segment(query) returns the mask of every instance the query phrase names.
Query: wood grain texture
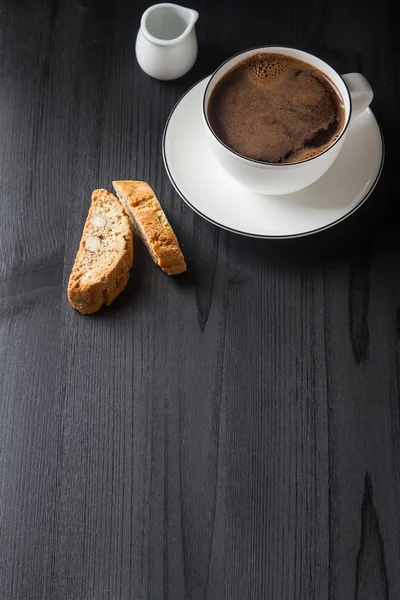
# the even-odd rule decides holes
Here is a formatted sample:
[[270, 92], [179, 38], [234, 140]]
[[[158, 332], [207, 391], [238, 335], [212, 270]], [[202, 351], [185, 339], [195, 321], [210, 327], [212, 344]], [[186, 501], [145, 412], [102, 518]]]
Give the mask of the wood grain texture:
[[[389, 2], [291, 0], [264, 8], [254, 0], [188, 1], [198, 12], [199, 60], [183, 79], [165, 84], [148, 78], [135, 63], [134, 40], [145, 2], [78, 0], [0, 0], [0, 575], [0, 600], [373, 600], [400, 599], [400, 267], [399, 208], [395, 185], [398, 166], [400, 52], [395, 10]], [[164, 123], [178, 98], [195, 82], [236, 51], [263, 44], [291, 45], [316, 53], [341, 72], [362, 71], [375, 89], [373, 108], [385, 133], [387, 160], [382, 179], [370, 199], [356, 214], [333, 230], [306, 239], [279, 242], [245, 239], [214, 228], [194, 214], [173, 191], [162, 164], [161, 141]], [[87, 318], [73, 311], [67, 302], [66, 287], [94, 187], [111, 188], [112, 179], [143, 178], [155, 189], [181, 242], [188, 265], [188, 274], [172, 279], [157, 269], [138, 241], [129, 286], [109, 309]]]

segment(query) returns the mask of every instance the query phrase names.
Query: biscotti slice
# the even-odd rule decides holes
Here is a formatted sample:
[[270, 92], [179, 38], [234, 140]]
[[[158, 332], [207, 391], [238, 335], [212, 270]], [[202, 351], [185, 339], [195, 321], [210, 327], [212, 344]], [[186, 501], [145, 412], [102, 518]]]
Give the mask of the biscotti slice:
[[93, 191], [92, 202], [85, 225], [80, 245], [70, 277], [68, 288], [68, 300], [74, 308], [83, 314], [90, 314], [99, 310], [103, 304], [110, 305], [124, 288], [128, 281], [133, 258], [133, 235], [129, 219], [118, 200], [114, 195], [103, 189]]
[[170, 275], [180, 274], [186, 270], [186, 264], [177, 239], [153, 190], [147, 183], [139, 181], [124, 180], [113, 182], [114, 188], [123, 206], [130, 218], [134, 228], [146, 246], [155, 263], [164, 271]]

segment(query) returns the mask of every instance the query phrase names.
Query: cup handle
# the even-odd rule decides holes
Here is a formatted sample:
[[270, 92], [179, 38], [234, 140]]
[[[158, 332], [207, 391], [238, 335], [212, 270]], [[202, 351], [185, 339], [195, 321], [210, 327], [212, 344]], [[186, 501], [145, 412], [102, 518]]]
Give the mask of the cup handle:
[[373, 98], [373, 92], [371, 87], [366, 78], [361, 73], [351, 73], [342, 75], [342, 77], [348, 88], [351, 97], [352, 109], [351, 120], [353, 120], [359, 116], [370, 104]]

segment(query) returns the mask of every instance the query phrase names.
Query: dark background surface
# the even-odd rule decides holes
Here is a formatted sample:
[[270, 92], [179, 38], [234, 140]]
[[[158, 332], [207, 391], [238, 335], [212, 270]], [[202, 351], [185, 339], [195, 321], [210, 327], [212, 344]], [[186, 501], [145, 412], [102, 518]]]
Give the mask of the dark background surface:
[[[387, 2], [292, 0], [276, 4], [226, 0], [190, 2], [201, 13], [197, 28], [200, 48], [197, 66], [181, 80], [167, 84], [149, 79], [136, 65], [133, 43], [146, 2], [0, 1], [0, 600], [228, 599], [233, 600], [395, 600], [400, 598], [400, 428], [399, 399], [400, 257], [398, 171], [400, 45], [397, 16]], [[269, 242], [238, 237], [206, 223], [181, 202], [166, 176], [161, 157], [162, 128], [177, 99], [195, 82], [237, 51], [262, 44], [290, 45], [315, 53], [341, 72], [362, 71], [376, 92], [372, 107], [385, 133], [387, 160], [381, 181], [367, 203], [350, 219], [333, 230], [301, 240]], [[139, 242], [129, 286], [112, 307], [90, 318], [79, 315], [67, 303], [66, 288], [93, 190], [119, 178], [145, 179], [155, 188], [182, 243], [190, 271], [174, 280], [156, 268]]]

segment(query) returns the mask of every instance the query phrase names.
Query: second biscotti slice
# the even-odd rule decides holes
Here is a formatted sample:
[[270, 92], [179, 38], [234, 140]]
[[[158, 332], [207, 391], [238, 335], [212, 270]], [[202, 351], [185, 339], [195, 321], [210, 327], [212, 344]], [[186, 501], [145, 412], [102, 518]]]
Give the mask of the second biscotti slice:
[[129, 219], [117, 198], [106, 190], [101, 189], [93, 191], [92, 202], [85, 225], [80, 245], [70, 277], [68, 288], [68, 298], [71, 304], [75, 309], [84, 314], [90, 314], [96, 312], [103, 305], [109, 305], [125, 287], [128, 281], [133, 258], [133, 235]]
[[123, 206], [130, 218], [134, 228], [146, 246], [155, 263], [164, 271], [170, 275], [180, 274], [186, 270], [186, 264], [177, 239], [157, 198], [151, 187], [146, 182], [127, 180], [113, 181], [114, 188]]

